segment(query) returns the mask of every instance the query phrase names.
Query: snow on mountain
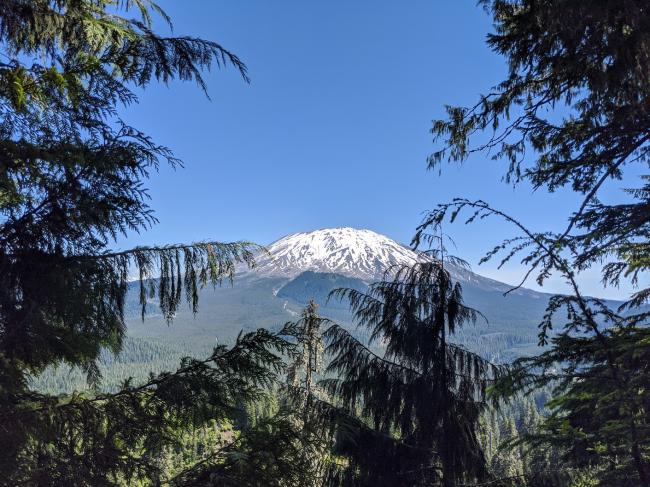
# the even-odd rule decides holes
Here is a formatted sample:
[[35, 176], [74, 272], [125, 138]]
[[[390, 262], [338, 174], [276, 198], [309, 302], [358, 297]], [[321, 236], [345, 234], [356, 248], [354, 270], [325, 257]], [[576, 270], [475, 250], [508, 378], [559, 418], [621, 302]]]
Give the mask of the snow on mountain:
[[253, 272], [261, 276], [279, 276], [292, 278], [305, 271], [328, 272], [370, 281], [380, 278], [388, 268], [395, 265], [412, 264], [418, 260], [418, 254], [389, 238], [369, 230], [345, 227], [318, 230], [310, 232], [303, 232], [289, 235], [268, 246], [269, 256], [260, 256], [257, 267]]
[[[259, 277], [282, 277], [292, 279], [306, 271], [334, 273], [371, 282], [382, 278], [386, 270], [396, 265], [411, 265], [423, 258], [420, 254], [389, 238], [370, 230], [343, 227], [341, 228], [330, 228], [292, 234], [279, 239], [267, 247], [269, 253], [258, 256], [256, 268], [245, 273]], [[486, 290], [503, 292], [509, 289], [509, 285], [484, 277], [467, 270], [455, 268], [448, 265], [453, 277], [458, 280]], [[528, 293], [539, 294], [529, 290], [519, 289], [516, 294]]]

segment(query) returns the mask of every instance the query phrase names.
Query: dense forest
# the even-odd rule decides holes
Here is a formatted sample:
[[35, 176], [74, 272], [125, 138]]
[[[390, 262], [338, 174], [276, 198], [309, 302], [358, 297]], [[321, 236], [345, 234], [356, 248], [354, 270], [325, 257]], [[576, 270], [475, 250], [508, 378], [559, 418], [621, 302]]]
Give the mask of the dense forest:
[[[507, 61], [508, 75], [470, 107], [447, 106], [447, 117], [432, 123], [435, 150], [428, 159], [429, 169], [443, 170], [446, 163], [466, 163], [472, 153], [503, 163], [505, 184], [529, 184], [539, 192], [570, 189], [579, 202], [560, 232], [540, 231], [487, 202], [460, 197], [431, 209], [415, 231], [411, 246], [424, 257], [417, 264], [396, 267], [366, 288], [343, 285], [327, 295], [350, 311], [360, 334], [319, 313], [318, 303], [310, 301], [295, 321], [242, 332], [226, 343], [207, 346], [200, 357], [191, 344], [157, 343], [127, 336], [125, 316], [136, 308], [144, 321], [153, 300], [170, 327], [181, 304], [197, 311], [202, 288], [233, 278], [237, 266], [252, 266], [260, 247], [250, 242], [203, 242], [112, 250], [116, 238], [156, 225], [146, 185], [161, 164], [183, 167], [172, 152], [129, 123], [129, 107], [139, 102], [136, 93], [155, 83], [186, 81], [207, 92], [204, 73], [212, 67], [236, 70], [248, 83], [248, 68], [238, 56], [216, 42], [189, 36], [165, 36], [157, 32], [155, 23], [173, 21], [151, 0], [5, 0], [0, 3], [0, 413], [0, 485], [55, 486], [605, 486], [650, 485], [650, 288], [646, 287], [650, 261], [650, 183], [647, 171], [650, 152], [650, 12], [644, 0], [481, 0], [494, 22], [486, 43]], [[472, 339], [472, 325], [483, 318], [482, 310], [468, 305], [461, 284], [453, 279], [448, 268], [467, 266], [445, 248], [446, 234], [456, 222], [471, 223], [493, 217], [512, 225], [513, 235], [487, 249], [485, 259], [505, 263], [516, 258], [527, 270], [520, 286], [533, 279], [542, 287], [551, 276], [562, 276], [571, 293], [549, 297], [538, 330], [539, 352], [507, 363], [490, 355], [490, 344]], [[588, 270], [601, 272], [604, 286], [633, 285], [634, 292], [618, 305], [583, 294], [579, 277]], [[617, 201], [601, 195], [608, 182], [624, 179], [626, 191]], [[151, 372], [146, 377], [132, 373], [142, 364]]]

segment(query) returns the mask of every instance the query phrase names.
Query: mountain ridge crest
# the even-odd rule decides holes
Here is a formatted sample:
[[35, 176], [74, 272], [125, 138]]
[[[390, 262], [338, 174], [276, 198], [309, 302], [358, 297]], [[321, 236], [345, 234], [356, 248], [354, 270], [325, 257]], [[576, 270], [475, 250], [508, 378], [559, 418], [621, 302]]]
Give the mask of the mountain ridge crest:
[[[268, 253], [259, 255], [255, 268], [244, 272], [252, 277], [295, 278], [305, 271], [338, 274], [343, 276], [362, 280], [368, 283], [375, 282], [384, 278], [386, 271], [395, 266], [412, 265], [424, 259], [422, 254], [384, 235], [369, 229], [360, 229], [343, 226], [289, 234], [273, 242], [267, 247]], [[468, 270], [448, 265], [452, 277], [462, 283], [471, 283], [484, 289], [503, 293], [513, 286], [485, 277]], [[516, 290], [514, 294], [542, 294], [524, 288]]]

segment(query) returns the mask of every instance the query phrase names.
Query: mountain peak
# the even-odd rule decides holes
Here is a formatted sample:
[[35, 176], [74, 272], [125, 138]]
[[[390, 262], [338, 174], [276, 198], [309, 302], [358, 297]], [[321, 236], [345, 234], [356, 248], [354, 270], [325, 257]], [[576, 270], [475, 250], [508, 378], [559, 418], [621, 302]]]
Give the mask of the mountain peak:
[[268, 248], [270, 256], [262, 256], [258, 261], [258, 266], [255, 272], [261, 276], [279, 276], [292, 278], [307, 270], [332, 273], [368, 280], [375, 280], [381, 278], [385, 271], [394, 265], [413, 264], [418, 260], [418, 254], [395, 241], [385, 236], [368, 229], [357, 229], [349, 227], [339, 227], [292, 234], [282, 238], [271, 244]]
[[[269, 277], [278, 277], [292, 279], [306, 271], [335, 274], [363, 280], [369, 283], [381, 280], [390, 268], [401, 265], [411, 265], [423, 259], [422, 255], [386, 236], [368, 229], [358, 229], [350, 227], [337, 227], [290, 234], [274, 242], [267, 247], [269, 253], [258, 256], [256, 268], [250, 271], [243, 271], [249, 275], [262, 278]], [[485, 290], [503, 292], [510, 290], [512, 286], [474, 273], [469, 270], [447, 264], [446, 266], [454, 279]], [[542, 294], [521, 287], [513, 293], [537, 296]]]

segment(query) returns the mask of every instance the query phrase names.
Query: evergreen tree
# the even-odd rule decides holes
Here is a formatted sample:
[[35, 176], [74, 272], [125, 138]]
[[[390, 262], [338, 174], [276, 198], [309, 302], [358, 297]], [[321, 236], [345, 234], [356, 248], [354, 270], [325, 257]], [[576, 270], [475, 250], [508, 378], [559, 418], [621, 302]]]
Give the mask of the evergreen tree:
[[333, 324], [331, 320], [317, 315], [318, 306], [312, 298], [304, 309], [300, 321], [286, 323], [281, 333], [295, 340], [295, 348], [287, 368], [287, 383], [282, 389], [282, 398], [285, 402], [285, 407], [294, 412], [293, 419], [295, 427], [300, 433], [302, 448], [301, 462], [308, 467], [302, 476], [302, 485], [306, 487], [328, 485], [328, 476], [336, 466], [331, 462], [330, 451], [334, 431], [339, 423], [335, 410], [327, 400], [327, 395], [318, 382], [319, 377], [323, 372], [324, 353], [323, 330], [325, 326]]
[[[277, 379], [278, 374], [284, 370], [282, 355], [290, 352], [290, 345], [283, 339], [263, 330], [240, 336], [233, 348], [217, 347], [212, 355], [205, 360], [185, 359], [175, 373], [162, 373], [139, 385], [125, 383], [120, 390], [112, 394], [56, 396], [49, 396], [30, 391], [3, 393], [0, 414], [3, 424], [3, 437], [6, 445], [2, 457], [3, 485], [72, 485], [87, 486], [132, 484], [140, 480], [146, 483], [162, 476], [160, 459], [167, 447], [181, 447], [185, 430], [199, 427], [214, 420], [221, 421], [230, 420], [240, 403], [256, 402]], [[4, 388], [7, 383], [6, 376], [2, 376]]]
[[[519, 485], [524, 482], [523, 464], [521, 455], [517, 448], [504, 448], [504, 444], [500, 443], [497, 447], [498, 449], [492, 460], [490, 467], [491, 473], [505, 485]], [[500, 417], [499, 432], [501, 437], [501, 432], [503, 432], [503, 438], [509, 441], [516, 441], [518, 434], [514, 419], [511, 415], [510, 417]]]
[[[432, 168], [445, 161], [465, 161], [471, 154], [484, 152], [507, 162], [506, 180], [514, 184], [525, 181], [536, 187], [553, 191], [567, 186], [580, 196], [579, 205], [559, 232], [537, 232], [485, 202], [460, 199], [441, 205], [425, 218], [418, 235], [437, 227], [448, 217], [454, 221], [462, 210], [469, 210], [468, 222], [496, 215], [513, 224], [521, 234], [500, 244], [486, 255], [486, 260], [501, 253], [503, 264], [518, 254], [528, 269], [521, 285], [532, 275], [540, 285], [554, 272], [564, 278], [572, 294], [552, 297], [540, 328], [539, 343], [551, 348], [539, 357], [517, 361], [511, 373], [498, 385], [502, 394], [510, 395], [544, 386], [557, 385], [549, 405], [552, 413], [539, 431], [527, 436], [533, 447], [552, 446], [562, 453], [566, 470], [591, 466], [603, 485], [650, 485], [650, 434], [648, 421], [649, 373], [647, 329], [650, 288], [640, 286], [623, 306], [612, 310], [607, 302], [584, 296], [579, 285], [579, 273], [594, 266], [603, 266], [603, 283], [642, 285], [650, 267], [650, 202], [647, 175], [619, 201], [603, 202], [599, 196], [608, 183], [647, 166], [650, 154], [650, 84], [647, 77], [650, 70], [650, 11], [643, 0], [576, 2], [561, 0], [486, 0], [480, 3], [493, 15], [496, 32], [488, 37], [488, 44], [508, 60], [509, 75], [473, 107], [448, 107], [448, 118], [434, 122], [433, 134], [443, 145], [429, 158]], [[475, 144], [474, 135], [487, 131], [487, 139]], [[569, 318], [562, 321], [560, 310]]]
[[296, 356], [288, 366], [287, 381], [291, 386], [304, 389], [307, 400], [313, 395], [318, 396], [317, 376], [323, 371], [323, 347], [322, 330], [323, 326], [332, 323], [329, 319], [318, 316], [317, 311], [318, 305], [311, 299], [303, 311], [300, 321], [287, 323], [283, 329], [282, 334], [290, 336], [296, 340], [297, 348]]
[[176, 372], [158, 374], [141, 384], [125, 383], [114, 393], [53, 396], [29, 390], [29, 377], [51, 366], [63, 363], [84, 369], [93, 385], [99, 382], [97, 362], [101, 350], [120, 351], [125, 332], [124, 307], [130, 273], [138, 273], [140, 303], [144, 316], [147, 300], [157, 296], [163, 315], [170, 321], [183, 300], [196, 312], [199, 287], [233, 277], [236, 262], [252, 265], [255, 246], [245, 242], [227, 244], [212, 242], [112, 251], [109, 245], [128, 231], [143, 231], [156, 222], [148, 202], [145, 180], [163, 163], [182, 166], [167, 147], [159, 145], [120, 116], [124, 108], [138, 101], [134, 91], [155, 82], [192, 81], [205, 90], [202, 73], [212, 66], [233, 65], [247, 81], [246, 66], [233, 54], [213, 42], [192, 37], [164, 36], [153, 30], [154, 14], [172, 26], [169, 17], [150, 0], [7, 0], [0, 3], [0, 273], [0, 415], [2, 424], [1, 485], [130, 485], [162, 478], [164, 451], [179, 446], [185, 429], [199, 428], [207, 422], [229, 420], [240, 405], [257, 399], [283, 369], [282, 357], [292, 348], [284, 339], [262, 330], [240, 336], [232, 348], [219, 347], [205, 360], [184, 359]]
[[317, 383], [318, 374], [322, 373], [323, 347], [321, 332], [323, 325], [332, 323], [329, 319], [320, 317], [317, 312], [318, 306], [312, 299], [305, 308], [299, 321], [285, 323], [278, 335], [287, 339], [291, 346], [284, 349], [285, 358], [284, 377], [277, 376], [263, 398], [246, 404], [246, 415], [240, 417], [232, 438], [214, 450], [205, 458], [193, 461], [187, 468], [176, 474], [169, 480], [171, 485], [196, 486], [246, 486], [318, 487], [326, 485], [335, 485], [336, 479], [331, 473], [338, 468], [329, 455], [334, 428], [343, 424], [343, 417], [334, 406], [324, 401], [326, 395]]
[[[215, 283], [232, 273], [235, 261], [251, 262], [253, 246], [247, 243], [225, 244], [211, 242], [110, 252], [107, 245], [118, 235], [147, 228], [156, 221], [148, 204], [144, 181], [161, 160], [180, 165], [168, 148], [159, 145], [118, 116], [118, 108], [137, 101], [132, 88], [175, 78], [193, 80], [203, 86], [200, 70], [230, 58], [246, 75], [244, 66], [215, 43], [187, 37], [172, 38], [157, 36], [151, 29], [151, 10], [160, 11], [149, 1], [9, 1], [0, 5], [0, 44], [4, 60], [0, 65], [0, 119], [0, 276], [2, 286], [0, 352], [21, 370], [39, 371], [48, 364], [64, 361], [96, 373], [94, 362], [101, 347], [119, 350], [123, 334], [123, 308], [129, 273], [136, 269], [140, 278], [140, 301], [144, 312], [147, 295], [157, 291], [164, 316], [171, 319], [184, 293], [196, 310], [198, 287], [210, 281]], [[114, 8], [127, 10], [128, 17], [121, 17], [110, 11]], [[134, 7], [141, 13], [141, 19], [131, 17]]]
[[[478, 419], [484, 408], [486, 387], [499, 369], [477, 355], [449, 342], [449, 338], [463, 325], [476, 320], [477, 312], [463, 304], [461, 285], [453, 280], [441, 260], [433, 259], [426, 262], [396, 269], [394, 278], [371, 285], [367, 293], [351, 289], [337, 291], [339, 297], [348, 298], [358, 324], [370, 330], [370, 344], [366, 345], [336, 324], [326, 330], [327, 350], [333, 357], [327, 370], [340, 378], [326, 379], [329, 392], [350, 413], [368, 425], [338, 436], [336, 451], [346, 456], [349, 462], [342, 485], [455, 485], [486, 478], [485, 459], [477, 438]], [[384, 350], [383, 354], [370, 348], [374, 344]]]
[[294, 413], [286, 409], [282, 409], [271, 416], [260, 418], [253, 424], [243, 429], [201, 461], [196, 462], [169, 480], [171, 486], [231, 487], [247, 486], [256, 487], [299, 487], [317, 485], [318, 478], [312, 476], [314, 469], [311, 455], [307, 452], [315, 440], [306, 436], [303, 428], [296, 424]]

